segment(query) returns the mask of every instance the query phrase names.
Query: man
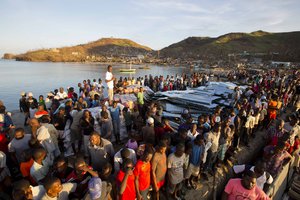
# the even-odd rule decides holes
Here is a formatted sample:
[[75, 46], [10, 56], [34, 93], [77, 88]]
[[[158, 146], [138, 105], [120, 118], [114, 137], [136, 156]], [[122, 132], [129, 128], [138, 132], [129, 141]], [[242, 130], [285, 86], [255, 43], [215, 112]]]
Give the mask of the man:
[[73, 170], [66, 179], [65, 181], [68, 182], [76, 183], [77, 185], [76, 191], [76, 195], [79, 199], [83, 198], [84, 195], [88, 188], [88, 182], [91, 178], [95, 177], [99, 177], [97, 172], [93, 170], [93, 168], [87, 164], [83, 158], [77, 158], [75, 161], [73, 166], [74, 168]]
[[112, 159], [114, 154], [114, 150], [113, 146], [111, 142], [105, 139], [101, 138], [100, 134], [96, 132], [93, 132], [90, 137], [90, 144], [88, 147], [88, 152], [90, 160], [91, 165], [95, 170], [100, 171], [105, 163], [110, 162], [111, 162]]
[[58, 146], [54, 143], [52, 138], [47, 128], [39, 123], [37, 119], [36, 120], [35, 118], [30, 121], [30, 124], [33, 130], [37, 130], [35, 131], [33, 131], [33, 135], [47, 152], [47, 156], [49, 157], [50, 164], [52, 164], [54, 160], [54, 158], [58, 156], [60, 153]]
[[109, 108], [110, 112], [112, 118], [113, 128], [114, 135], [116, 139], [116, 143], [119, 144], [120, 144], [120, 123], [121, 123], [120, 119], [120, 115], [121, 111], [116, 101], [113, 102], [113, 107], [111, 107]]
[[[82, 137], [80, 123], [80, 119], [82, 118], [83, 114], [82, 105], [80, 104], [78, 104], [76, 108], [77, 109], [72, 110], [71, 113], [70, 113], [73, 119], [73, 121], [70, 128], [71, 130], [71, 140], [73, 152], [75, 153], [80, 151], [82, 142]], [[76, 147], [76, 141], [78, 144], [77, 149]]]
[[112, 101], [113, 99], [113, 97], [114, 93], [113, 95], [114, 82], [115, 78], [112, 73], [112, 67], [110, 64], [107, 68], [106, 76], [105, 81], [107, 83], [108, 89], [108, 99]]
[[280, 173], [285, 162], [292, 159], [292, 157], [285, 149], [285, 142], [282, 141], [281, 140], [275, 148], [275, 151], [271, 158], [268, 160], [267, 165], [267, 171], [274, 177], [276, 177], [278, 173]]
[[141, 86], [137, 95], [137, 103], [140, 114], [142, 114], [143, 116], [144, 112], [144, 95], [143, 91], [144, 93], [144, 88], [142, 87]]
[[210, 142], [212, 144], [210, 148], [207, 153], [207, 160], [205, 164], [205, 168], [209, 170], [208, 171], [211, 175], [213, 172], [213, 168], [215, 163], [217, 159], [217, 155], [219, 146], [219, 140], [221, 133], [221, 127], [219, 124], [215, 124], [215, 125], [211, 131], [206, 134], [206, 142]]
[[119, 200], [135, 200], [136, 198], [135, 179], [134, 172], [133, 174], [134, 165], [132, 160], [130, 159], [125, 159], [122, 165], [122, 167], [118, 173], [116, 179], [118, 188], [118, 192]]
[[17, 128], [15, 131], [15, 135], [14, 137], [8, 145], [8, 151], [10, 152], [13, 162], [18, 165], [21, 161], [21, 155], [25, 150], [29, 149], [29, 142], [31, 139], [31, 135], [29, 134], [25, 134], [25, 132], [23, 128]]
[[39, 105], [38, 108], [37, 112], [35, 112], [34, 117], [38, 119], [42, 117], [44, 115], [49, 115], [49, 113], [45, 110], [44, 109], [44, 105]]
[[166, 154], [167, 144], [162, 141], [160, 141], [157, 148], [156, 152], [154, 154], [153, 158], [151, 162], [151, 172], [153, 184], [154, 192], [155, 192], [154, 197], [154, 199], [159, 200], [159, 192], [160, 188], [164, 185], [165, 181], [165, 177], [167, 170], [167, 159]]
[[4, 152], [0, 151], [0, 191], [4, 191], [10, 187], [11, 187], [11, 175], [9, 170], [6, 164], [6, 154]]
[[135, 185], [137, 200], [142, 200], [140, 199], [146, 200], [150, 188], [150, 184], [151, 164], [150, 162], [152, 158], [153, 154], [151, 150], [147, 148], [141, 158], [137, 163], [134, 170], [135, 181]]
[[149, 117], [146, 122], [147, 122], [147, 125], [142, 128], [142, 135], [143, 141], [147, 143], [151, 143], [153, 146], [155, 143], [155, 136], [154, 123], [154, 119], [151, 117]]
[[252, 171], [256, 174], [257, 180], [256, 178], [256, 183], [259, 188], [263, 190], [268, 188], [268, 185], [272, 184], [273, 180], [273, 178], [266, 170], [266, 163], [262, 161], [258, 161], [255, 166], [248, 166], [244, 164], [245, 165], [237, 165], [233, 166], [233, 169], [236, 174], [243, 173], [241, 172], [247, 171], [247, 169], [251, 170]]
[[134, 165], [136, 164], [136, 154], [134, 150], [127, 148], [123, 148], [119, 150], [114, 156], [114, 165], [115, 173], [117, 174], [119, 171], [122, 164], [125, 159], [127, 159], [127, 158], [132, 160]]
[[27, 95], [28, 97], [26, 101], [27, 106], [29, 109], [29, 114], [30, 118], [33, 118], [34, 116], [34, 114], [37, 108], [38, 108], [38, 104], [37, 99], [33, 97], [33, 93], [31, 92], [30, 91]]
[[41, 183], [44, 178], [48, 175], [49, 169], [50, 166], [49, 161], [46, 160], [47, 153], [46, 150], [41, 147], [39, 148], [34, 150], [33, 155], [34, 162], [30, 169], [30, 174], [36, 183]]
[[192, 143], [192, 152], [190, 155], [189, 164], [185, 178], [187, 181], [188, 188], [193, 187], [193, 189], [196, 189], [197, 187], [197, 183], [200, 173], [200, 168], [201, 162], [203, 158], [205, 149], [204, 139], [202, 135], [198, 135], [194, 140]]
[[68, 96], [66, 92], [65, 93], [64, 88], [60, 87], [59, 90], [59, 91], [56, 95], [56, 97], [60, 100], [66, 99]]
[[111, 118], [109, 118], [108, 112], [101, 112], [101, 117], [100, 122], [101, 126], [100, 130], [101, 134], [102, 137], [111, 141], [113, 128]]
[[40, 200], [45, 193], [45, 190], [43, 186], [42, 185], [34, 186], [36, 187], [31, 186], [29, 181], [24, 179], [21, 179], [13, 184], [13, 190], [12, 195], [14, 200]]
[[45, 181], [44, 186], [46, 192], [42, 198], [41, 200], [69, 200], [69, 194], [75, 191], [77, 186], [77, 184], [75, 183], [69, 183], [61, 184], [61, 182], [58, 178], [54, 177], [50, 177]]
[[68, 165], [68, 159], [65, 159], [67, 158], [61, 156], [56, 159], [54, 164], [53, 167], [52, 176], [56, 177], [60, 179], [62, 183], [64, 183], [66, 182], [66, 178], [70, 175], [73, 170], [73, 168]]
[[222, 200], [226, 200], [245, 199], [254, 200], [258, 199], [263, 200], [270, 200], [270, 198], [257, 186], [256, 185], [256, 176], [254, 172], [250, 171], [246, 171], [244, 174], [242, 179], [236, 178], [238, 179], [230, 179], [226, 186], [222, 196]]
[[25, 126], [29, 125], [27, 123], [27, 121], [29, 117], [29, 108], [26, 102], [27, 101], [26, 98], [26, 94], [25, 92], [21, 92], [21, 97], [19, 101], [19, 106], [20, 112], [23, 112], [25, 116], [24, 126]]
[[184, 174], [183, 167], [185, 162], [186, 156], [184, 152], [185, 152], [185, 146], [183, 143], [179, 143], [176, 147], [176, 151], [168, 156], [167, 166], [168, 168], [168, 175], [169, 179], [168, 186], [168, 194], [169, 196], [173, 196], [175, 199], [179, 199], [180, 198], [178, 192], [182, 188], [182, 184], [181, 184], [184, 179]]

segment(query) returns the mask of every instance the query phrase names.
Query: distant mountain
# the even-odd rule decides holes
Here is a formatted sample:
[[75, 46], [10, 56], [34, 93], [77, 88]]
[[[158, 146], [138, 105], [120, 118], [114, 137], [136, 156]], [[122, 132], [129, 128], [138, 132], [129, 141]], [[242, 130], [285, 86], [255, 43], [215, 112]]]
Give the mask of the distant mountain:
[[216, 61], [220, 59], [228, 60], [230, 54], [231, 56], [242, 55], [259, 55], [267, 60], [271, 59], [283, 61], [296, 61], [300, 62], [300, 31], [295, 32], [275, 33], [264, 32], [260, 30], [250, 33], [229, 33], [215, 38], [207, 37], [190, 37], [179, 42], [173, 44], [158, 51], [154, 51], [150, 48], [127, 39], [111, 38], [103, 38], [99, 40], [85, 44], [68, 47], [37, 50], [14, 56], [7, 53], [4, 57], [11, 58], [16, 58], [16, 60], [33, 61], [71, 62], [97, 61], [102, 62], [131, 62], [135, 60], [136, 64], [140, 62], [140, 58], [144, 59], [143, 62], [147, 62], [162, 63], [171, 61], [175, 59], [180, 63], [181, 61], [200, 60], [208, 60]]
[[270, 33], [262, 31], [257, 31], [250, 33], [231, 33], [220, 36], [216, 38], [204, 37], [190, 37], [160, 50], [160, 56], [165, 57], [187, 59], [217, 59], [228, 58], [228, 54], [236, 54], [246, 52], [263, 55], [275, 55], [279, 60], [296, 61], [300, 61], [300, 31], [296, 32], [276, 33]]
[[139, 55], [145, 55], [150, 52], [152, 52], [152, 49], [127, 39], [111, 38], [102, 38], [102, 39], [92, 42], [75, 46], [59, 48], [44, 49], [32, 51], [27, 52], [16, 56], [16, 60], [33, 61], [41, 61], [64, 62], [79, 62], [88, 60], [93, 61], [106, 61], [108, 57], [110, 59], [122, 57], [124, 58], [129, 57], [135, 57]]

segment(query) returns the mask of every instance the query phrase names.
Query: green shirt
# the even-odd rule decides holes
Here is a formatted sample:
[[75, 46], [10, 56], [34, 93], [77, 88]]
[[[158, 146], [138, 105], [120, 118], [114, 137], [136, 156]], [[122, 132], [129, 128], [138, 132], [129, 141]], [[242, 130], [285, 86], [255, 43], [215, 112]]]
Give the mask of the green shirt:
[[138, 92], [137, 96], [137, 100], [138, 104], [143, 105], [144, 103], [144, 97], [142, 96], [144, 96], [142, 92]]

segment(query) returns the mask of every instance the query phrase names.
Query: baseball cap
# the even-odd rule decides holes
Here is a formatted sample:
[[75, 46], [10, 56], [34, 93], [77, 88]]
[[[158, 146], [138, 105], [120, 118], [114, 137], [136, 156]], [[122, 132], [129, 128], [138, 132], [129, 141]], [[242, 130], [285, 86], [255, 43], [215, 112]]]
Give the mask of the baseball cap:
[[33, 97], [33, 93], [32, 92], [28, 92], [28, 97]]
[[21, 96], [25, 96], [26, 94], [23, 90], [20, 94]]

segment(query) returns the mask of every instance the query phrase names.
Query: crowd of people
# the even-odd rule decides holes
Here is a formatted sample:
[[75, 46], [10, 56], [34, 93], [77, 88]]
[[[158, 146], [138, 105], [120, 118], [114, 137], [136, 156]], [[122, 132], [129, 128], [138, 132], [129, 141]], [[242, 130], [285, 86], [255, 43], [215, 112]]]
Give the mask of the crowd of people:
[[[226, 108], [216, 107], [214, 112], [200, 115], [196, 120], [187, 112], [182, 113], [182, 121], [177, 130], [170, 126], [169, 121], [161, 115], [162, 107], [158, 102], [144, 102], [143, 86], [149, 86], [153, 91], [183, 89], [185, 87], [205, 84], [209, 80], [209, 76], [196, 73], [189, 76], [147, 77], [137, 79], [138, 85], [142, 86], [136, 92], [137, 100], [132, 109], [114, 100], [114, 94], [127, 86], [128, 80], [117, 79], [112, 73], [112, 67], [109, 65], [105, 80], [108, 87], [108, 98], [104, 98], [102, 80], [86, 80], [78, 84], [78, 93], [72, 86], [65, 92], [63, 87], [48, 94], [45, 100], [42, 95], [36, 100], [31, 92], [21, 93], [20, 110], [25, 116], [24, 127], [14, 127], [14, 124], [2, 101], [0, 106], [0, 198], [20, 200], [39, 199], [45, 200], [50, 199], [115, 199], [124, 200], [159, 199], [163, 196], [169, 199], [185, 199], [185, 189], [197, 189], [200, 181], [207, 181], [214, 175], [216, 168], [225, 165], [232, 160], [242, 147], [251, 148], [250, 143], [259, 131], [263, 130], [266, 142], [263, 155], [254, 166], [244, 165], [234, 165], [234, 172], [243, 174], [242, 178], [230, 179], [225, 189], [221, 199], [236, 199], [240, 198], [257, 199], [269, 199], [265, 192], [282, 168], [283, 164], [293, 156], [299, 156], [300, 132], [299, 121], [300, 85], [299, 72], [288, 74], [271, 71], [249, 77], [251, 84], [244, 92], [237, 86], [232, 96], [232, 105]], [[281, 119], [280, 115], [288, 108], [297, 108], [287, 119]], [[120, 134], [123, 124], [129, 138], [122, 140]], [[100, 112], [94, 117], [88, 108], [96, 108]]]

